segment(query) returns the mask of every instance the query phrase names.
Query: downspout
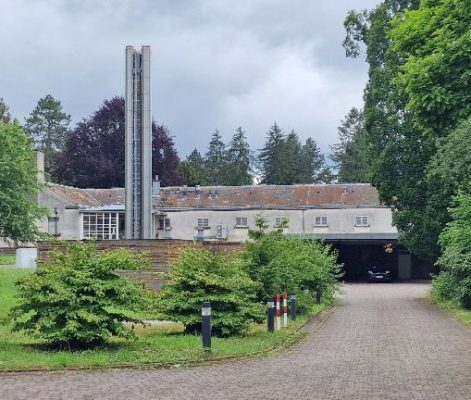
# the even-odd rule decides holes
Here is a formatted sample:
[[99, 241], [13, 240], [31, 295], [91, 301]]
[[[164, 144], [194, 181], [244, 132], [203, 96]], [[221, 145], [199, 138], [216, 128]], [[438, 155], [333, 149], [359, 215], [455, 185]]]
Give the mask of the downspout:
[[305, 231], [305, 209], [302, 209], [302, 232], [304, 235]]

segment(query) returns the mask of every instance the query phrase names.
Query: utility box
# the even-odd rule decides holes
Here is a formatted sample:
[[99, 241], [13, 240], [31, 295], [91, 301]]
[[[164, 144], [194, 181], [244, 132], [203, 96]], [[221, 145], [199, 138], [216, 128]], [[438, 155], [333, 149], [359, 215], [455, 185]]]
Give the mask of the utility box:
[[227, 239], [228, 233], [227, 229], [227, 225], [223, 224], [218, 224], [217, 226], [216, 235], [217, 239]]
[[22, 248], [16, 248], [16, 268], [31, 268], [36, 269], [37, 247], [24, 247]]

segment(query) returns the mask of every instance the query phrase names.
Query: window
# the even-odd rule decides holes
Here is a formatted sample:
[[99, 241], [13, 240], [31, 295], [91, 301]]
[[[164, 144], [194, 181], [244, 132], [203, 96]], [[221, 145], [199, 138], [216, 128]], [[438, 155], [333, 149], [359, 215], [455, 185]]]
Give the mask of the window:
[[58, 223], [59, 219], [58, 217], [48, 217], [48, 233], [51, 235], [58, 236], [60, 235]]
[[327, 226], [327, 217], [325, 216], [316, 216], [315, 219], [314, 225], [317, 226]]
[[355, 225], [358, 226], [368, 226], [368, 217], [366, 216], [357, 216]]
[[246, 227], [248, 226], [247, 219], [246, 217], [236, 217], [236, 227]]
[[118, 213], [83, 213], [83, 239], [113, 240], [118, 239]]
[[208, 218], [198, 218], [197, 223], [197, 227], [200, 228], [205, 228], [209, 227], [209, 222]]
[[276, 217], [275, 220], [275, 227], [286, 226], [287, 226], [288, 222], [288, 219], [284, 217]]
[[159, 228], [157, 229], [162, 230], [169, 229], [171, 227], [170, 218], [161, 218], [163, 219], [159, 219]]

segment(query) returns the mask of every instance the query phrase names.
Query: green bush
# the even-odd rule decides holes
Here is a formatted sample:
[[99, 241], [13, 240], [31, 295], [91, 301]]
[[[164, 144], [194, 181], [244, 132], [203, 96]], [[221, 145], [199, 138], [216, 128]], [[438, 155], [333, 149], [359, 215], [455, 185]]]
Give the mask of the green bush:
[[440, 274], [434, 278], [432, 295], [435, 300], [453, 302], [462, 307], [467, 308], [471, 308], [471, 195], [462, 193], [455, 197], [456, 207], [449, 209], [452, 220], [442, 232], [439, 242], [442, 249], [442, 254], [437, 263], [441, 268]]
[[300, 311], [307, 311], [312, 304], [314, 292], [321, 290], [323, 301], [331, 301], [339, 287], [339, 277], [341, 277], [341, 265], [337, 265], [337, 255], [330, 247], [319, 242], [296, 237], [285, 236], [278, 230], [259, 236], [254, 242], [248, 243], [246, 255], [249, 266], [249, 274], [253, 280], [259, 283], [258, 300], [264, 302], [273, 299], [274, 295], [283, 291], [296, 292], [299, 296], [299, 303]]
[[183, 249], [178, 259], [173, 263], [167, 276], [168, 284], [163, 287], [159, 301], [159, 306], [164, 318], [183, 323], [186, 332], [201, 331], [201, 306], [203, 301], [210, 301], [212, 308], [212, 333], [216, 336], [229, 336], [246, 332], [253, 321], [259, 320], [263, 311], [261, 305], [256, 304], [256, 285], [250, 278], [245, 270], [245, 265], [239, 255], [225, 255], [215, 254], [203, 249]]
[[35, 337], [54, 347], [82, 348], [104, 343], [110, 336], [131, 337], [133, 333], [127, 329], [122, 322], [132, 320], [122, 312], [115, 310], [124, 309], [136, 309], [145, 299], [145, 292], [141, 285], [135, 284], [116, 274], [116, 270], [127, 269], [150, 269], [150, 262], [146, 256], [138, 254], [122, 249], [98, 252], [93, 244], [75, 243], [50, 253], [47, 261], [38, 261], [38, 269], [33, 273], [23, 277], [17, 283], [20, 300], [19, 305], [13, 308], [10, 314], [13, 319], [13, 330], [22, 331]]

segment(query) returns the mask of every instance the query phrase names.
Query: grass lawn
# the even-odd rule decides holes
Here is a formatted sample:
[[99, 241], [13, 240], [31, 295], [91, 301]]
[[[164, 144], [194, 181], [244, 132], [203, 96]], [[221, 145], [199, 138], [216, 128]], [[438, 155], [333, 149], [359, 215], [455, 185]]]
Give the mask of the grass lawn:
[[464, 309], [452, 303], [448, 302], [434, 302], [434, 304], [436, 304], [443, 309], [450, 312], [460, 321], [465, 325], [470, 328], [471, 328], [471, 310]]
[[8, 254], [6, 255], [0, 255], [0, 265], [14, 265], [16, 261], [16, 256], [13, 254]]
[[[2, 267], [0, 273], [0, 371], [43, 369], [112, 367], [129, 366], [153, 366], [175, 364], [185, 365], [240, 356], [258, 356], [272, 353], [297, 342], [305, 336], [298, 329], [307, 319], [299, 318], [295, 324], [291, 323], [288, 329], [271, 334], [267, 333], [265, 325], [254, 326], [249, 335], [224, 339], [212, 338], [212, 353], [203, 352], [201, 344], [201, 338], [195, 335], [182, 334], [182, 325], [170, 324], [147, 327], [136, 326], [137, 339], [133, 341], [114, 339], [105, 347], [84, 351], [48, 351], [40, 347], [40, 342], [18, 333], [12, 333], [4, 320], [9, 310], [15, 303], [15, 289], [14, 282], [19, 277], [32, 271]], [[317, 313], [323, 309], [325, 305], [318, 305], [312, 312]]]

